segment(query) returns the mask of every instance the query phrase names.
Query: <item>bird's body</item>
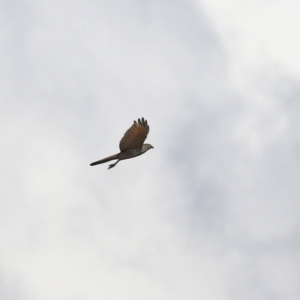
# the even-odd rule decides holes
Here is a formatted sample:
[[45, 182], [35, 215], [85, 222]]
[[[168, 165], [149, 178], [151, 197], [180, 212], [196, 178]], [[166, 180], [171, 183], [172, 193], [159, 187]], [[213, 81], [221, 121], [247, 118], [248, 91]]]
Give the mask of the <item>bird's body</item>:
[[136, 122], [135, 120], [133, 125], [127, 130], [120, 142], [120, 148], [121, 152], [117, 154], [110, 156], [98, 161], [94, 162], [90, 164], [92, 166], [104, 163], [113, 160], [118, 160], [113, 164], [109, 164], [109, 169], [113, 167], [121, 160], [129, 159], [143, 154], [150, 149], [155, 147], [149, 144], [143, 144], [148, 134], [150, 129], [147, 122], [143, 117]]

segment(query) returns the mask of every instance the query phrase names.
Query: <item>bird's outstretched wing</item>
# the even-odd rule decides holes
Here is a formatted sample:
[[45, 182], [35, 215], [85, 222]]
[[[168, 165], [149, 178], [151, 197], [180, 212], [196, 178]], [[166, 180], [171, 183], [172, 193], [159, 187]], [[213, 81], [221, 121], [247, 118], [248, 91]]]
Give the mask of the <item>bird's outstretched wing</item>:
[[134, 121], [134, 123], [126, 132], [121, 140], [119, 145], [121, 152], [130, 149], [141, 149], [144, 142], [147, 137], [148, 134], [150, 129], [148, 125], [146, 120], [143, 118], [140, 119], [137, 120], [139, 121]]

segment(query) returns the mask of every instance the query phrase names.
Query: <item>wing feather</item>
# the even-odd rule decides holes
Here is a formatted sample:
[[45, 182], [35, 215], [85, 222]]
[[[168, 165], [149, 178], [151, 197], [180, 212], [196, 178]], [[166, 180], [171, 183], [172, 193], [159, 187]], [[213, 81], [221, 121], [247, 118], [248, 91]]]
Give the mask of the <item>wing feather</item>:
[[119, 146], [121, 151], [125, 151], [129, 149], [141, 149], [144, 142], [147, 137], [148, 134], [150, 129], [148, 125], [146, 120], [143, 118], [140, 119], [137, 120], [139, 121], [134, 121], [133, 125], [126, 131], [123, 137], [120, 142]]

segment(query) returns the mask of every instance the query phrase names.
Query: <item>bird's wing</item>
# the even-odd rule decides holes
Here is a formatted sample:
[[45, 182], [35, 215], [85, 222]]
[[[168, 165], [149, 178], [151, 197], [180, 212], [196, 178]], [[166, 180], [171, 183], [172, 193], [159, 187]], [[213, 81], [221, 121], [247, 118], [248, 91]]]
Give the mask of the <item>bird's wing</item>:
[[124, 151], [130, 149], [141, 149], [144, 142], [149, 132], [149, 127], [146, 120], [143, 118], [139, 119], [137, 120], [139, 121], [134, 121], [134, 123], [126, 132], [120, 142], [119, 146], [121, 151]]

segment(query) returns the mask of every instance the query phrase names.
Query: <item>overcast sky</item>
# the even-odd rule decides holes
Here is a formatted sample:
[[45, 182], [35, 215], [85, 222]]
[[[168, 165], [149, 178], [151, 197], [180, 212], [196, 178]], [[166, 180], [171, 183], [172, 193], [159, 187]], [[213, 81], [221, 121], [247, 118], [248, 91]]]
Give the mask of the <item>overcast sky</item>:
[[[0, 123], [2, 136], [0, 182], [0, 300], [187, 300], [299, 300], [300, 296], [300, 41], [300, 1], [253, 0], [145, 1], [138, 0], [74, 1], [5, 0], [0, 2]], [[147, 141], [156, 147], [139, 158], [120, 162], [116, 167], [108, 171], [108, 164], [90, 167], [90, 163], [118, 152], [119, 139], [138, 117], [146, 117], [151, 128]]]

